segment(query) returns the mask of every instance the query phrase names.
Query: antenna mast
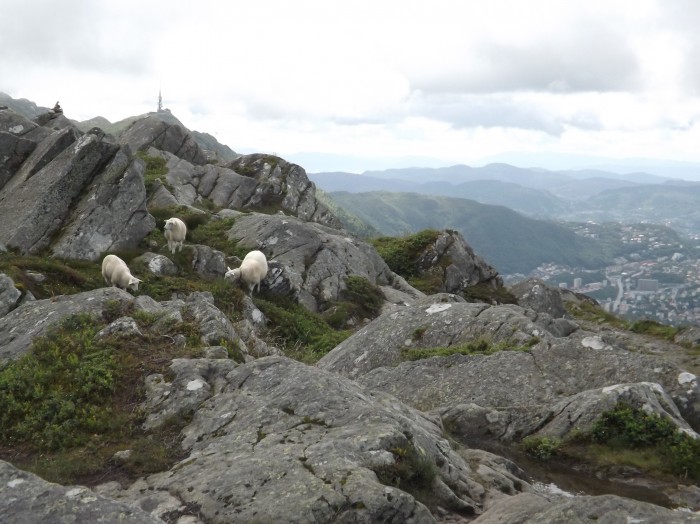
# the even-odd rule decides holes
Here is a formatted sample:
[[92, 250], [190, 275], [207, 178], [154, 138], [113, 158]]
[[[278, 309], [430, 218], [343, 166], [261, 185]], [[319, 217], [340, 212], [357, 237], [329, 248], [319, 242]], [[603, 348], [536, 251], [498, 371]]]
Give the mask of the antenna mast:
[[161, 90], [159, 87], [158, 105], [158, 112], [162, 112], [163, 109], [162, 104], [162, 99]]

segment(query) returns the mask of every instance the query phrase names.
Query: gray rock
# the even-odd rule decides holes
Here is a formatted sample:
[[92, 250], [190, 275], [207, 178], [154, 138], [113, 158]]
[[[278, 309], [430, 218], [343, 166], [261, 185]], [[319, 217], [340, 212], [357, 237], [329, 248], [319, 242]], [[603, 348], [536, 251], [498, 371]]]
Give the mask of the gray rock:
[[35, 129], [39, 126], [18, 112], [11, 110], [0, 111], [0, 133], [8, 133], [18, 137], [21, 137]]
[[193, 245], [188, 246], [192, 252], [192, 269], [204, 278], [208, 279], [223, 278], [227, 270], [226, 259], [224, 253], [205, 245]]
[[176, 417], [181, 417], [190, 415], [200, 406], [203, 401], [220, 392], [226, 384], [225, 376], [239, 365], [234, 361], [227, 358], [218, 357], [202, 359], [176, 359], [171, 362], [170, 368], [175, 377], [172, 382], [168, 382], [162, 374], [156, 374], [148, 376], [145, 382], [146, 390], [146, 400], [143, 407], [149, 413], [142, 427], [147, 430], [153, 429]]
[[[345, 285], [345, 278], [350, 275], [362, 276], [375, 285], [396, 287], [415, 298], [422, 295], [393, 273], [371, 245], [350, 236], [344, 231], [282, 215], [265, 215], [253, 213], [236, 219], [234, 224], [227, 234], [228, 238], [249, 249], [259, 249], [265, 253], [271, 264], [264, 285], [274, 293], [291, 294], [303, 305], [313, 311], [317, 311], [330, 301], [337, 300]], [[273, 267], [272, 262], [280, 263]]]
[[29, 156], [36, 146], [34, 142], [4, 131], [0, 131], [0, 189], [2, 189], [13, 176]]
[[101, 254], [107, 251], [115, 251], [134, 248], [147, 234], [155, 228], [155, 220], [146, 210], [146, 194], [143, 178], [143, 164], [134, 160], [129, 151], [123, 149], [118, 151], [107, 165], [98, 172], [81, 198], [74, 206], [68, 219], [63, 226], [61, 235], [53, 247], [53, 254], [57, 257], [93, 260], [98, 260]]
[[503, 282], [497, 271], [482, 258], [475, 254], [474, 250], [467, 243], [461, 233], [451, 230], [441, 231], [435, 242], [424, 250], [417, 262], [418, 270], [422, 273], [439, 271], [443, 285], [439, 291], [449, 293], [460, 293], [477, 284], [484, 284], [495, 288], [503, 286]]
[[10, 277], [3, 273], [0, 273], [0, 317], [6, 316], [9, 312], [17, 307], [22, 296], [21, 291], [15, 287], [15, 283]]
[[692, 347], [700, 345], [700, 326], [687, 326], [683, 329], [675, 336], [674, 341], [675, 343], [683, 345], [688, 345]]
[[146, 211], [142, 172], [133, 165], [130, 153], [107, 141], [101, 132], [89, 133], [77, 139], [74, 129], [66, 128], [47, 137], [0, 192], [0, 241], [24, 254], [38, 253], [53, 244], [52, 253], [60, 257], [97, 260], [102, 252], [132, 247], [153, 228], [155, 221]]
[[646, 524], [675, 524], [700, 522], [700, 515], [675, 511], [647, 503], [611, 495], [545, 499], [545, 497], [530, 493], [525, 493], [503, 500], [472, 522], [476, 524], [528, 523], [547, 524], [560, 524], [564, 523], [581, 524], [592, 522], [602, 522], [614, 524], [626, 524], [634, 522], [642, 522]]
[[191, 134], [178, 120], [171, 116], [164, 119], [161, 114], [151, 114], [136, 121], [120, 135], [119, 140], [120, 144], [128, 144], [133, 151], [145, 150], [151, 147], [169, 152], [191, 163], [202, 165], [206, 163], [208, 157]]
[[188, 296], [186, 302], [186, 309], [192, 315], [199, 325], [202, 342], [207, 345], [217, 345], [222, 343], [222, 341], [227, 341], [240, 349], [242, 353], [247, 354], [248, 352], [244, 342], [229, 319], [215, 306], [213, 296], [208, 292], [195, 292]]
[[48, 329], [62, 321], [69, 316], [80, 313], [88, 313], [100, 316], [108, 303], [119, 303], [122, 308], [134, 299], [128, 292], [112, 287], [108, 287], [71, 295], [63, 295], [48, 299], [24, 303], [0, 319], [0, 363], [19, 358], [28, 351], [34, 338], [45, 334]]
[[482, 407], [513, 410], [526, 410], [520, 416], [536, 427], [542, 422], [535, 419], [540, 406], [552, 406], [568, 397], [591, 389], [636, 382], [658, 382], [671, 397], [685, 420], [696, 428], [700, 423], [700, 390], [697, 377], [680, 369], [662, 358], [634, 353], [610, 347], [597, 349], [589, 345], [588, 336], [577, 339], [557, 339], [534, 346], [526, 352], [503, 351], [489, 356], [471, 356], [457, 355], [403, 363], [393, 368], [385, 367], [377, 368], [357, 380], [365, 386], [389, 392], [408, 404], [425, 409], [438, 409], [473, 403]]
[[426, 297], [409, 306], [385, 313], [341, 343], [318, 362], [319, 367], [340, 373], [351, 378], [357, 378], [379, 366], [393, 366], [405, 360], [403, 353], [404, 349], [445, 347], [481, 339], [496, 343], [508, 343], [515, 347], [530, 344], [539, 338], [552, 338], [557, 335], [548, 331], [551, 319], [548, 315], [528, 317], [527, 312], [518, 306], [491, 306], [481, 303], [467, 303], [453, 295], [438, 294]]
[[537, 430], [536, 434], [544, 436], [562, 438], [569, 434], [573, 429], [586, 433], [591, 431], [595, 422], [599, 420], [602, 413], [612, 410], [617, 404], [621, 402], [648, 413], [655, 414], [673, 423], [678, 429], [695, 438], [700, 438], [682, 417], [674, 402], [659, 384], [646, 382], [631, 384], [617, 384], [598, 389], [585, 391], [555, 403], [552, 407], [544, 411], [538, 418], [547, 422]]
[[167, 257], [163, 255], [157, 254], [151, 252], [147, 252], [142, 255], [134, 259], [134, 262], [143, 263], [149, 272], [158, 276], [173, 276], [179, 274], [179, 270], [176, 264]]
[[528, 279], [507, 288], [517, 299], [519, 305], [541, 313], [546, 313], [555, 318], [569, 317], [564, 307], [560, 292], [538, 279]]
[[99, 339], [111, 336], [124, 337], [143, 337], [143, 333], [141, 333], [135, 320], [130, 317], [122, 317], [117, 319], [98, 332], [96, 336]]
[[[190, 451], [190, 456], [166, 472], [151, 475], [140, 491], [150, 495], [166, 492], [200, 508], [202, 521], [214, 519], [224, 522], [413, 522], [436, 522], [430, 511], [406, 491], [380, 482], [377, 471], [390, 470], [403, 460], [421, 461], [433, 480], [422, 487], [427, 498], [448, 511], [469, 515], [480, 511], [481, 502], [487, 495], [470, 467], [442, 437], [438, 421], [403, 405], [390, 396], [364, 390], [351, 381], [282, 357], [268, 357], [234, 368], [225, 375], [216, 375], [223, 387], [203, 383], [200, 390], [210, 387], [211, 396], [197, 408], [192, 422], [183, 430], [183, 446]], [[188, 385], [182, 380], [179, 389]]]
[[211, 346], [203, 349], [204, 358], [211, 359], [228, 359], [228, 352], [226, 347], [220, 346]]
[[55, 524], [83, 523], [120, 524], [127, 522], [137, 524], [155, 524], [164, 522], [125, 502], [119, 502], [98, 494], [85, 487], [79, 486], [62, 486], [48, 482], [33, 474], [18, 469], [6, 462], [0, 460], [0, 522], [18, 524], [33, 524], [40, 522]]

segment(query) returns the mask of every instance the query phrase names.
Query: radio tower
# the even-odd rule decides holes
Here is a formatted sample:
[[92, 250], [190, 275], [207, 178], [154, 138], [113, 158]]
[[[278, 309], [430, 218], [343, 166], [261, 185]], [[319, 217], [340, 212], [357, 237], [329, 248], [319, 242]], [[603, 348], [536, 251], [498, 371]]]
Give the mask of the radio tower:
[[158, 112], [162, 112], [163, 111], [162, 102], [162, 97], [160, 88], [159, 87], [158, 105]]

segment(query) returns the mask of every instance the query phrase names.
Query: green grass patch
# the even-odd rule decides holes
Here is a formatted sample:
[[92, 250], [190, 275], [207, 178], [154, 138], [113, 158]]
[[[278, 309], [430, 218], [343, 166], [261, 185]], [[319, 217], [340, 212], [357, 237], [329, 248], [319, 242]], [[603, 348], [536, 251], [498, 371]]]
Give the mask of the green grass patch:
[[154, 182], [161, 177], [165, 182], [165, 177], [168, 173], [167, 162], [164, 158], [157, 156], [150, 156], [144, 151], [138, 151], [137, 156], [146, 163], [144, 174], [144, 182], [148, 196], [152, 193]]
[[670, 341], [673, 341], [675, 337], [681, 330], [681, 328], [661, 324], [652, 320], [644, 319], [646, 320], [638, 320], [632, 323], [629, 327], [630, 331]]
[[395, 447], [390, 450], [394, 456], [394, 464], [378, 467], [374, 469], [378, 479], [382, 484], [395, 487], [409, 493], [429, 507], [434, 507], [434, 497], [432, 493], [432, 485], [437, 473], [437, 469], [434, 463], [421, 451], [417, 449], [412, 443], [405, 447]]
[[281, 346], [288, 356], [306, 363], [314, 363], [350, 335], [350, 331], [333, 329], [320, 315], [310, 312], [300, 305], [287, 298], [276, 296], [272, 299], [257, 297], [253, 299], [255, 304], [268, 319], [266, 338], [270, 339], [274, 345]]
[[[81, 313], [67, 318], [44, 336], [36, 338], [29, 352], [19, 359], [5, 364], [0, 371], [0, 456], [51, 481], [63, 483], [87, 483], [113, 475], [132, 476], [167, 468], [180, 456], [179, 429], [184, 422], [147, 434], [140, 429], [144, 414], [136, 407], [145, 399], [143, 379], [153, 373], [166, 373], [173, 358], [193, 357], [202, 354], [198, 328], [192, 320], [186, 319], [163, 332], [153, 333], [147, 330], [150, 317], [144, 315], [137, 322], [144, 336], [95, 339], [96, 333], [106, 325], [108, 319]], [[132, 457], [123, 464], [116, 464], [111, 460], [115, 451], [133, 449]], [[171, 343], [176, 335], [184, 335], [188, 342], [184, 349]], [[126, 312], [115, 306], [107, 311], [108, 318]]]
[[530, 435], [522, 440], [520, 447], [527, 453], [541, 460], [548, 460], [556, 454], [561, 446], [561, 440], [557, 438], [553, 437], [538, 436]]
[[381, 237], [371, 240], [371, 242], [380, 255], [385, 261], [391, 270], [405, 278], [416, 277], [420, 276], [417, 261], [419, 257], [429, 245], [433, 244], [440, 235], [439, 231], [430, 229], [426, 229], [417, 233], [401, 237]]
[[495, 288], [488, 284], [484, 283], [481, 283], [467, 288], [462, 293], [462, 294], [466, 300], [480, 302], [502, 304], [517, 304], [517, 300], [515, 296], [510, 293], [505, 287], [500, 286]]
[[[480, 339], [450, 346], [444, 347], [422, 348], [403, 348], [402, 353], [404, 360], [414, 361], [434, 357], [445, 357], [457, 354], [466, 355], [490, 355], [502, 351], [527, 351], [530, 347], [539, 341], [533, 336], [532, 343], [525, 346], [517, 346], [507, 343], [494, 344], [486, 339]], [[422, 338], [423, 333], [420, 333], [419, 338]], [[414, 337], [416, 336], [414, 331]]]
[[613, 409], [604, 413], [594, 425], [590, 433], [583, 439], [593, 444], [586, 452], [587, 456], [599, 463], [612, 464], [628, 464], [642, 469], [652, 474], [668, 474], [700, 481], [700, 441], [677, 429], [672, 422], [656, 414], [651, 414], [622, 402]]
[[350, 275], [345, 278], [345, 287], [340, 294], [340, 300], [331, 303], [322, 314], [325, 321], [331, 326], [337, 329], [345, 328], [351, 320], [370, 319], [376, 318], [380, 312], [385, 300], [384, 294], [379, 287], [373, 284], [363, 277], [354, 275]]
[[[101, 262], [95, 262], [75, 260], [65, 260], [47, 257], [17, 255], [12, 253], [0, 254], [0, 272], [5, 273], [16, 283], [17, 288], [24, 292], [29, 292], [38, 299], [43, 299], [61, 295], [72, 294], [105, 286], [104, 280], [101, 274]], [[43, 280], [32, 278], [31, 272], [39, 273], [45, 277]]]
[[565, 302], [565, 307], [568, 313], [573, 317], [577, 319], [598, 323], [621, 329], [627, 329], [627, 323], [613, 314], [608, 312], [596, 305], [584, 301], [579, 304], [571, 302]]

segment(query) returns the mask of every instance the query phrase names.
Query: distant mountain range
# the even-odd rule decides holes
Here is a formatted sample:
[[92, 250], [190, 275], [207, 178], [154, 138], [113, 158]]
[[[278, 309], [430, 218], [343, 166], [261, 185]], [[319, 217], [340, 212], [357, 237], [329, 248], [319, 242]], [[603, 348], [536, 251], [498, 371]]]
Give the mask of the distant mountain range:
[[312, 173], [308, 176], [322, 189], [328, 192], [346, 191], [356, 193], [372, 191], [392, 191], [411, 192], [425, 195], [467, 198], [481, 203], [504, 206], [534, 218], [540, 218], [569, 221], [616, 221], [630, 223], [644, 221], [668, 225], [683, 233], [700, 232], [700, 183], [668, 178], [637, 172], [624, 175], [598, 170], [580, 170], [552, 171], [536, 168], [525, 169], [505, 164], [493, 164], [482, 167], [474, 167], [459, 165], [446, 168], [419, 168], [366, 171], [362, 175], [338, 172]]

